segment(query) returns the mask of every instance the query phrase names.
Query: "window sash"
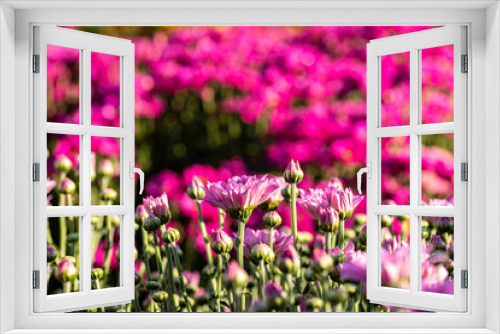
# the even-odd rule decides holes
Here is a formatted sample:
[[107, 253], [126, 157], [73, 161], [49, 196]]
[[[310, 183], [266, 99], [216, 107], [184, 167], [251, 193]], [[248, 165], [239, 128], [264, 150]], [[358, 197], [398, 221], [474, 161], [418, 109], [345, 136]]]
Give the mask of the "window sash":
[[[367, 49], [367, 88], [367, 160], [372, 166], [372, 176], [367, 185], [367, 253], [368, 258], [367, 269], [367, 297], [373, 302], [389, 305], [427, 310], [467, 311], [467, 290], [460, 287], [460, 271], [467, 268], [467, 243], [466, 238], [467, 224], [467, 184], [460, 181], [460, 162], [467, 162], [466, 120], [467, 92], [467, 76], [460, 72], [460, 54], [467, 54], [466, 43], [466, 27], [455, 26], [434, 29], [375, 40], [369, 43]], [[454, 295], [444, 295], [419, 291], [421, 287], [421, 250], [420, 221], [422, 216], [443, 216], [454, 217]], [[421, 79], [420, 50], [454, 44], [454, 123], [421, 124], [420, 115]], [[437, 207], [421, 206], [421, 134], [454, 133], [454, 207]], [[404, 214], [410, 216], [410, 290], [397, 289], [380, 286], [381, 270], [381, 229], [380, 218], [381, 214]], [[381, 65], [380, 60], [381, 56], [399, 53], [410, 52], [410, 125], [398, 127], [381, 127], [381, 81], [380, 77]], [[380, 205], [381, 186], [381, 156], [380, 137], [410, 136], [410, 205]]]
[[[61, 28], [39, 26], [34, 29], [34, 54], [40, 54], [40, 73], [33, 74], [34, 108], [34, 162], [40, 162], [40, 182], [34, 183], [34, 270], [40, 270], [40, 289], [34, 289], [34, 312], [69, 311], [105, 305], [127, 303], [133, 299], [134, 292], [134, 180], [129, 174], [130, 163], [134, 161], [134, 47], [131, 41]], [[70, 216], [80, 217], [80, 266], [79, 271], [80, 291], [66, 294], [47, 295], [47, 275], [46, 246], [47, 238], [46, 221], [47, 217], [67, 217]], [[47, 123], [47, 45], [55, 45], [80, 50], [80, 124]], [[47, 207], [46, 200], [47, 161], [46, 152], [47, 133], [75, 135], [80, 136], [80, 172], [80, 184], [79, 205], [62, 207]], [[120, 232], [120, 287], [101, 290], [92, 290], [90, 276], [91, 268], [91, 215], [121, 215]], [[120, 56], [120, 127], [116, 128], [91, 125], [91, 51]], [[120, 138], [120, 205], [95, 206], [91, 204], [91, 166], [90, 162], [91, 150], [90, 144], [92, 136], [102, 136]]]

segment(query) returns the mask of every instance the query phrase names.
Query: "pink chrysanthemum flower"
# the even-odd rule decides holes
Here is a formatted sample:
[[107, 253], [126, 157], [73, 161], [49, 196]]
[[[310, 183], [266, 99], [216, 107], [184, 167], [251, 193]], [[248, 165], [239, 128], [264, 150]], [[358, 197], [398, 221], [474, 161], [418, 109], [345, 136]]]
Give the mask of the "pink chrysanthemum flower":
[[283, 177], [270, 176], [269, 180], [270, 183], [274, 183], [278, 185], [278, 191], [273, 192], [273, 194], [265, 201], [261, 204], [260, 203], [259, 207], [263, 212], [266, 212], [275, 211], [284, 199], [281, 191], [289, 185], [286, 182]]
[[159, 217], [163, 224], [165, 224], [170, 220], [171, 216], [169, 209], [168, 198], [165, 192], [161, 196], [157, 197], [149, 196], [143, 199], [143, 203], [146, 210], [150, 216], [154, 216]]
[[363, 200], [364, 196], [357, 195], [353, 195], [352, 190], [348, 187], [345, 191], [335, 187], [329, 187], [325, 189], [326, 200], [329, 206], [334, 208], [338, 213], [340, 219], [345, 220], [350, 219], [355, 209], [359, 204]]
[[321, 189], [309, 189], [309, 191], [300, 190], [300, 198], [297, 198], [297, 202], [317, 223], [321, 218], [321, 213], [323, 209], [327, 207], [328, 204], [326, 200], [325, 192]]
[[233, 218], [242, 221], [247, 221], [254, 208], [269, 199], [275, 192], [279, 191], [279, 184], [269, 181], [267, 175], [261, 176], [235, 176], [231, 178], [226, 182], [221, 181], [213, 183], [208, 182], [206, 187], [203, 187], [206, 195], [201, 199], [215, 207], [220, 208], [228, 213]]

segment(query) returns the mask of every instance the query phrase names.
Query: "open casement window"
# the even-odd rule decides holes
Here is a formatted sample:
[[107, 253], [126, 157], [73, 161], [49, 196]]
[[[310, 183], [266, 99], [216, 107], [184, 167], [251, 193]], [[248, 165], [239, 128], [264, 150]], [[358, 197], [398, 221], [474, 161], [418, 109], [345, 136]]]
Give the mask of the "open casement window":
[[[466, 27], [455, 26], [438, 28], [370, 41], [367, 48], [368, 91], [367, 102], [367, 159], [369, 172], [367, 186], [367, 251], [368, 255], [367, 274], [367, 298], [374, 303], [425, 310], [456, 311], [466, 311], [467, 290], [461, 287], [461, 272], [467, 269], [467, 240], [466, 236], [467, 212], [467, 182], [461, 181], [465, 166], [461, 164], [467, 162], [466, 127], [467, 86]], [[396, 218], [409, 237], [398, 241], [400, 250], [394, 240], [384, 240], [384, 217]], [[443, 137], [452, 138], [453, 146], [439, 149], [451, 151], [451, 155], [453, 170], [445, 170], [432, 153], [440, 143], [451, 142], [438, 139]], [[440, 113], [439, 95], [452, 93], [453, 99], [453, 118]], [[431, 178], [436, 173], [450, 173], [452, 193], [442, 193], [443, 187]], [[426, 266], [427, 261], [443, 261], [442, 270], [454, 263], [454, 275], [445, 271], [433, 271], [433, 266]], [[396, 164], [386, 162], [392, 150], [404, 151], [406, 158]], [[394, 277], [399, 275], [411, 278], [398, 286], [390, 285]], [[386, 194], [389, 186], [400, 190], [394, 198]], [[395, 80], [387, 80], [388, 71], [397, 71]], [[401, 251], [401, 245], [406, 247], [407, 252]], [[436, 284], [444, 279], [446, 284]], [[434, 143], [430, 149], [428, 143]]]
[[[42, 26], [34, 27], [33, 87], [34, 93], [34, 182], [34, 215], [34, 312], [68, 311], [128, 303], [134, 298], [134, 91], [134, 45], [131, 41], [75, 31], [70, 29]], [[92, 99], [92, 90], [107, 90], [109, 85], [101, 83], [101, 87], [95, 87], [92, 62], [99, 57], [109, 59], [109, 67], [114, 66], [116, 60], [116, 70], [109, 80], [119, 80], [119, 88], [115, 94], [110, 94], [117, 111], [114, 116], [115, 126], [104, 126], [95, 115]], [[109, 250], [104, 245], [105, 257], [100, 266], [111, 259], [119, 251], [119, 275], [112, 278], [114, 284], [111, 288], [97, 289], [95, 280], [91, 280], [91, 272], [97, 261], [93, 257], [97, 247], [102, 247], [104, 237], [99, 238], [92, 235], [91, 224], [101, 224], [103, 234], [108, 234]], [[103, 143], [102, 138], [107, 138], [119, 145], [119, 166], [112, 166], [114, 181], [112, 186], [101, 181], [101, 189], [95, 189], [96, 179], [96, 159], [93, 150]], [[56, 108], [58, 113], [72, 104], [61, 100], [58, 92], [65, 89], [70, 76], [76, 79], [80, 90], [65, 96], [71, 96], [77, 118], [55, 118], [50, 115]], [[52, 55], [62, 48], [73, 51], [80, 64], [69, 73], [62, 71], [58, 63], [48, 61]], [[74, 154], [64, 160], [63, 153], [54, 158], [56, 149], [51, 147], [49, 152], [48, 142], [55, 138], [71, 138], [65, 143], [72, 143], [72, 147], [66, 149]], [[56, 256], [59, 264], [63, 256], [70, 256], [67, 261], [75, 262], [74, 269], [69, 263], [65, 270], [59, 270], [47, 259]], [[92, 200], [94, 191], [102, 194], [99, 203]], [[58, 75], [56, 88], [48, 80]], [[57, 255], [48, 249], [53, 244], [57, 250]], [[47, 187], [53, 188], [56, 183], [49, 200]], [[105, 194], [101, 192], [103, 188], [115, 190]], [[97, 169], [97, 177], [107, 174]], [[56, 179], [49, 182], [48, 176]], [[58, 176], [54, 177], [54, 168]]]

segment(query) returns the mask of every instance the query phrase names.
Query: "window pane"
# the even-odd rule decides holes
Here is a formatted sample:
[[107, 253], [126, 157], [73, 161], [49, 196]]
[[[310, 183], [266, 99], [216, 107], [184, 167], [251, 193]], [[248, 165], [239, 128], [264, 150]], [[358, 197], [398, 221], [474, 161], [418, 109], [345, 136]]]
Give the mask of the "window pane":
[[409, 245], [410, 241], [410, 223], [409, 216], [398, 216], [380, 215], [381, 227], [381, 286], [410, 290], [410, 249]]
[[79, 82], [80, 50], [52, 45], [47, 45], [47, 121], [51, 122], [79, 124]]
[[79, 198], [79, 160], [80, 156], [79, 151], [80, 137], [76, 135], [47, 134], [47, 206], [73, 206], [80, 205]]
[[421, 155], [422, 181], [422, 204], [437, 206], [444, 206], [453, 205], [454, 187], [454, 134], [437, 134], [435, 135], [421, 135], [422, 147]]
[[409, 120], [410, 108], [409, 104], [410, 92], [410, 52], [387, 55], [381, 57], [381, 126], [394, 126], [409, 125]]
[[50, 295], [64, 293], [79, 292], [79, 263], [80, 257], [79, 248], [79, 236], [80, 221], [79, 217], [52, 217], [47, 219], [47, 294]]
[[101, 126], [111, 126], [120, 127], [120, 57], [117, 56], [93, 52], [91, 54], [91, 124]]
[[120, 265], [119, 261], [120, 251], [120, 230], [121, 216], [117, 215], [112, 215], [108, 216], [93, 216], [91, 219], [92, 226], [91, 245], [92, 280], [92, 290], [116, 287], [120, 287]]
[[91, 205], [119, 205], [120, 203], [120, 138], [100, 137], [91, 137], [91, 144], [92, 160], [96, 162], [92, 169], [92, 175], [91, 190], [92, 192]]
[[426, 49], [421, 49], [421, 58], [422, 98], [422, 124], [431, 123], [453, 122], [454, 118], [454, 49], [453, 45], [444, 46]]
[[409, 136], [398, 137], [381, 138], [381, 196], [382, 204], [397, 205], [410, 205], [410, 140]]
[[453, 253], [454, 245], [454, 217], [422, 217], [422, 276], [422, 291], [439, 293], [444, 294], [454, 294], [453, 280], [454, 272]]

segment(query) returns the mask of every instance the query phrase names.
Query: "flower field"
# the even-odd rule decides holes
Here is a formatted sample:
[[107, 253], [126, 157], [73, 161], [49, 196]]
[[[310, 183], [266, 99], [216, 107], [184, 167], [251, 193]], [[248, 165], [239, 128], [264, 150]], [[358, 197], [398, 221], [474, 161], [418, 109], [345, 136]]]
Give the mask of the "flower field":
[[[131, 304], [88, 310], [95, 312], [364, 312], [413, 311], [369, 303], [366, 298], [366, 200], [356, 192], [356, 172], [366, 164], [366, 44], [374, 39], [421, 30], [427, 27], [80, 27], [76, 29], [133, 40], [136, 50], [135, 103], [136, 127], [136, 165], [145, 172], [145, 196], [136, 195], [136, 298]], [[79, 290], [78, 217], [47, 219], [48, 294], [69, 293]], [[51, 45], [48, 49], [48, 97], [47, 116], [49, 122], [79, 123], [79, 51]], [[453, 295], [453, 218], [424, 217], [422, 224], [422, 290]], [[453, 122], [453, 48], [445, 46], [422, 51], [422, 123]], [[47, 135], [47, 205], [58, 206], [79, 204], [79, 136]], [[453, 135], [422, 135], [422, 186], [422, 201], [427, 205], [453, 205]], [[409, 217], [381, 216], [382, 286], [409, 290]], [[92, 125], [120, 126], [120, 66], [118, 57], [92, 53]], [[93, 289], [103, 289], [119, 286], [119, 216], [92, 216]], [[409, 125], [409, 54], [382, 56], [382, 126]], [[120, 187], [120, 142], [117, 138], [92, 137], [92, 205], [119, 204]], [[397, 137], [382, 139], [382, 199], [385, 204], [409, 204], [409, 138]]]

